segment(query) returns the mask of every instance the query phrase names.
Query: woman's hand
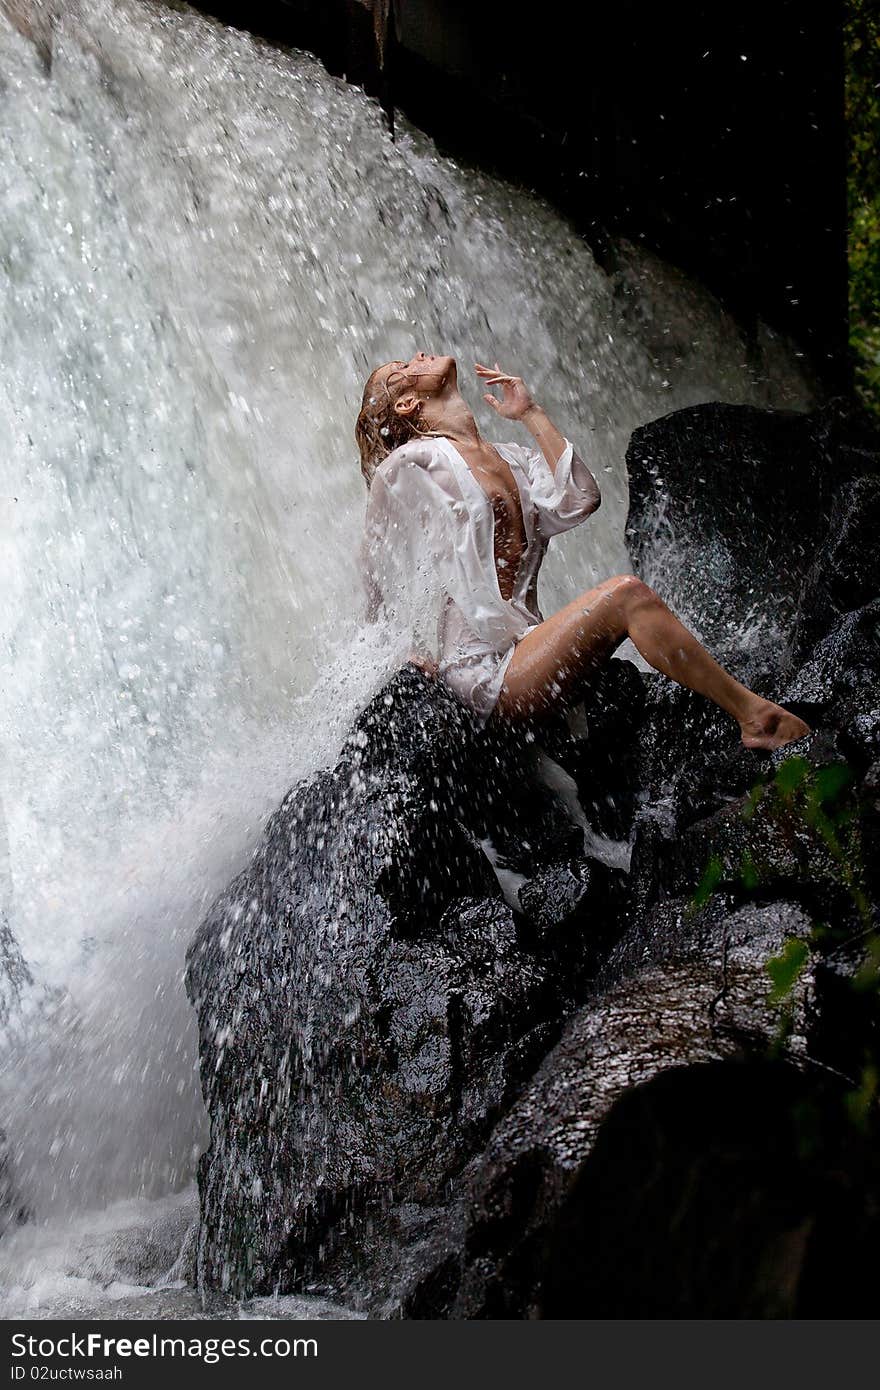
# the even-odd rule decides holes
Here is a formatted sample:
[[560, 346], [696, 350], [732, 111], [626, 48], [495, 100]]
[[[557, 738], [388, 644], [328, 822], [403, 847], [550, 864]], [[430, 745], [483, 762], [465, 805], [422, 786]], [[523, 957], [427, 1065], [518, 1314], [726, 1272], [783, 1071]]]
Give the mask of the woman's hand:
[[503, 372], [497, 363], [492, 369], [476, 362], [474, 369], [485, 385], [502, 387], [502, 398], [498, 397], [492, 393], [485, 393], [483, 398], [502, 417], [513, 420], [522, 420], [528, 412], [535, 409], [535, 403], [522, 379]]
[[490, 393], [484, 394], [484, 399], [498, 414], [507, 419], [521, 421], [531, 433], [554, 475], [556, 466], [566, 448], [567, 440], [550, 420], [544, 410], [536, 404], [521, 378], [503, 372], [497, 363], [491, 369], [476, 362], [475, 367], [477, 374], [486, 385], [502, 387], [502, 399]]
[[420, 652], [410, 652], [407, 662], [423, 672], [426, 676], [435, 677], [439, 674], [439, 665], [436, 659], [430, 653]]

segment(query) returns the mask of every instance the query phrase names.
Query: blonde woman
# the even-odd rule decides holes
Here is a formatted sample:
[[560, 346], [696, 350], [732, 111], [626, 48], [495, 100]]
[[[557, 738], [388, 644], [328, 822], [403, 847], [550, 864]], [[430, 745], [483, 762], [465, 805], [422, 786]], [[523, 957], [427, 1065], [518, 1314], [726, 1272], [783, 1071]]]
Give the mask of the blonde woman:
[[529, 393], [521, 377], [475, 363], [475, 373], [486, 389], [484, 399], [502, 419], [524, 425], [534, 443], [488, 443], [459, 389], [456, 359], [419, 352], [408, 361], [391, 361], [377, 368], [368, 379], [355, 431], [368, 492], [365, 555], [370, 614], [405, 612], [416, 589], [431, 600], [430, 622], [422, 625], [416, 660], [439, 675], [481, 721], [532, 719], [568, 701], [627, 636], [653, 668], [712, 700], [738, 722], [743, 744], [752, 749], [775, 749], [809, 733], [808, 725], [787, 710], [747, 689], [720, 666], [647, 585], [631, 574], [618, 575], [579, 595], [558, 612], [544, 619], [537, 602], [537, 577], [550, 538], [585, 521], [600, 505], [600, 489], [586, 464]]

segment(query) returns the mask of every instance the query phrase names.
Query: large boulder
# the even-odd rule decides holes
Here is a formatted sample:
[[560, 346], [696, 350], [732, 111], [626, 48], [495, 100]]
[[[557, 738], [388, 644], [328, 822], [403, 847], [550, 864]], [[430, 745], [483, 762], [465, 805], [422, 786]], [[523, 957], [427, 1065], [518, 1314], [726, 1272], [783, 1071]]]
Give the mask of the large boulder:
[[764, 1061], [708, 1062], [658, 1071], [649, 1080], [626, 1090], [607, 1114], [586, 1159], [562, 1200], [548, 1244], [540, 1303], [541, 1316], [551, 1318], [872, 1318], [876, 1301], [872, 1277], [880, 1231], [876, 1151], [868, 1138], [844, 1120], [843, 1085], [831, 1074], [819, 1079], [789, 1065]]
[[[436, 1285], [438, 1267], [445, 1270], [444, 1302], [435, 1306], [432, 1316], [510, 1318], [540, 1315], [545, 1263], [559, 1214], [580, 1168], [591, 1153], [608, 1115], [624, 1096], [662, 1073], [714, 1063], [760, 1062], [778, 1041], [791, 1068], [799, 1071], [808, 1056], [815, 1003], [814, 970], [803, 971], [784, 1012], [768, 999], [767, 959], [781, 952], [787, 939], [805, 940], [810, 934], [810, 917], [794, 902], [732, 906], [720, 897], [697, 912], [686, 898], [657, 907], [633, 939], [619, 944], [588, 1002], [574, 1015], [563, 1036], [494, 1131], [484, 1152], [461, 1178], [463, 1212], [453, 1280], [449, 1251], [425, 1253], [421, 1279], [429, 1289]], [[418, 1281], [408, 1292], [410, 1308], [422, 1305], [424, 1289]]]
[[[807, 572], [798, 599], [797, 617], [793, 635], [793, 659], [804, 655], [846, 615], [861, 609], [876, 597], [878, 565], [880, 561], [880, 475], [879, 471], [873, 474], [860, 475], [840, 483], [835, 492], [826, 532]], [[876, 466], [880, 471], [880, 456], [878, 452]]]
[[678, 411], [635, 430], [625, 457], [630, 479], [630, 505], [626, 535], [635, 568], [744, 680], [773, 683], [783, 668], [790, 634], [799, 616], [802, 585], [814, 569], [816, 554], [829, 534], [837, 491], [854, 476], [876, 473], [880, 459], [877, 440], [861, 414], [839, 400], [810, 415], [712, 403]]
[[[199, 1014], [202, 1079], [212, 1138], [199, 1170], [203, 1225], [199, 1261], [202, 1281], [240, 1294], [295, 1287], [329, 1261], [341, 1241], [353, 1252], [392, 1200], [432, 1202], [448, 1180], [481, 1145], [559, 1030], [583, 960], [583, 932], [547, 930], [589, 913], [591, 896], [580, 831], [530, 771], [530, 744], [482, 735], [444, 687], [408, 667], [374, 699], [351, 732], [337, 766], [294, 789], [276, 812], [250, 865], [214, 905], [188, 952], [188, 987]], [[497, 803], [492, 825], [518, 883], [533, 890], [534, 922], [505, 902], [483, 842], [486, 817]], [[558, 881], [569, 877], [579, 888], [561, 895]]]
[[876, 1244], [877, 1177], [871, 1156], [872, 1068], [880, 1057], [876, 925], [880, 886], [880, 754], [876, 438], [840, 403], [809, 417], [705, 405], [638, 430], [630, 450], [632, 553], [647, 577], [666, 576], [668, 596], [742, 675], [803, 711], [814, 732], [794, 747], [766, 756], [743, 750], [734, 724], [698, 696], [618, 659], [593, 680], [572, 717], [518, 733], [481, 730], [441, 684], [408, 667], [374, 698], [349, 735], [336, 766], [293, 789], [273, 818], [251, 863], [213, 907], [189, 951], [188, 986], [199, 1011], [201, 1076], [212, 1136], [201, 1164], [200, 1280], [238, 1294], [310, 1287], [380, 1317], [805, 1316], [858, 1304], [854, 1285], [822, 1277], [823, 1258], [857, 1259]]

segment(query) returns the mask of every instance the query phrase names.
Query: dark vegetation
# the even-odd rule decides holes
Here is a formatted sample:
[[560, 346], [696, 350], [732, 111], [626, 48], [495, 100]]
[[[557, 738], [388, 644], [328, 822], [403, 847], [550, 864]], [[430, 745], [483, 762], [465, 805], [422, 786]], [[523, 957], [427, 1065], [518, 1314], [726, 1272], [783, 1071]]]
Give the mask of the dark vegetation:
[[880, 415], [880, 10], [874, 0], [848, 0], [846, 27], [846, 108], [849, 152], [848, 163], [849, 257], [850, 279], [850, 343], [853, 354], [857, 389], [864, 403]]

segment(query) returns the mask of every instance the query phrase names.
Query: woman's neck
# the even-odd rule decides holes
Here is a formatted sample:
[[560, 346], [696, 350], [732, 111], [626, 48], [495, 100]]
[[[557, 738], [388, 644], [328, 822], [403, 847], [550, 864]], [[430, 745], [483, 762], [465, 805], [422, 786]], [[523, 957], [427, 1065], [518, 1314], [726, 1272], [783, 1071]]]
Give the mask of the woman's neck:
[[478, 447], [484, 442], [472, 413], [461, 395], [457, 391], [447, 397], [435, 397], [426, 401], [422, 411], [422, 423], [433, 433], [446, 436], [454, 442], [473, 445]]

